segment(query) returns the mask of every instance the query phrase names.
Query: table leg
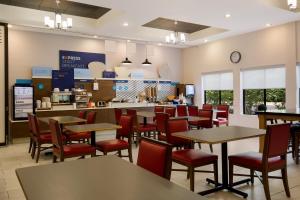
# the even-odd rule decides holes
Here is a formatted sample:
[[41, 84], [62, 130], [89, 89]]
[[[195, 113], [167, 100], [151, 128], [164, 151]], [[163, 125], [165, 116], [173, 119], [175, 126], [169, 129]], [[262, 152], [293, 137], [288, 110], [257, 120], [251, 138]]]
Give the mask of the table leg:
[[96, 146], [96, 135], [95, 131], [92, 131], [91, 134], [91, 144], [92, 146]]
[[144, 117], [143, 120], [144, 125], [147, 125], [147, 117]]
[[[220, 191], [225, 190], [227, 190], [233, 193], [240, 195], [245, 198], [249, 197], [248, 196], [248, 194], [238, 190], [228, 185], [228, 147], [227, 143], [223, 143], [221, 144], [222, 158], [222, 183], [217, 183], [217, 187], [216, 187], [212, 189], [200, 192], [198, 194], [202, 195], [206, 195]], [[241, 181], [233, 184], [235, 186], [247, 182], [245, 181]], [[208, 181], [206, 182], [215, 184], [215, 182], [213, 180], [209, 179], [206, 180]], [[250, 179], [249, 180], [250, 182]]]

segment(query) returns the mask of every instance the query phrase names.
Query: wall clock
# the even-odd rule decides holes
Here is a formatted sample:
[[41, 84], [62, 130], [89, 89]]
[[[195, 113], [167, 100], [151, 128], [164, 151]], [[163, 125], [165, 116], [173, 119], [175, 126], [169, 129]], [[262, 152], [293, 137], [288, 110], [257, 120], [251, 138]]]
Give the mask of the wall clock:
[[240, 62], [241, 58], [241, 53], [237, 51], [233, 51], [230, 56], [230, 59], [232, 63], [236, 63], [235, 64]]

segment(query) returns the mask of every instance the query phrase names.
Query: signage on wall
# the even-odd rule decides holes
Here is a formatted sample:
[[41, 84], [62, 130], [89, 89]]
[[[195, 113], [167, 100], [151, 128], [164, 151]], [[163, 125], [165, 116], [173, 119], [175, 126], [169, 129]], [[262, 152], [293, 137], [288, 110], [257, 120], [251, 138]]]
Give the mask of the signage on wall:
[[52, 67], [32, 67], [32, 77], [35, 78], [51, 78], [52, 74]]
[[94, 62], [100, 62], [105, 64], [105, 54], [95, 53], [82, 52], [72, 51], [60, 50], [59, 53], [59, 61], [60, 69], [65, 69], [84, 68], [88, 68], [89, 63]]
[[62, 92], [65, 89], [69, 89], [74, 88], [74, 71], [73, 69], [71, 70], [53, 70], [52, 73], [52, 88], [59, 88]]

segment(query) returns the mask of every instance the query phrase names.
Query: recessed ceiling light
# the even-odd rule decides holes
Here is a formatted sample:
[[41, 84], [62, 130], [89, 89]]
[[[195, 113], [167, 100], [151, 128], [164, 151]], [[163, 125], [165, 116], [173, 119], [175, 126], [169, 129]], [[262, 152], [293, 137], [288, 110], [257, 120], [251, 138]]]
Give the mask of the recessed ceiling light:
[[204, 43], [207, 43], [209, 41], [206, 39], [205, 38]]
[[273, 24], [268, 23], [267, 22], [266, 27], [269, 27]]
[[128, 22], [124, 22], [123, 25], [125, 27], [127, 27], [129, 25]]
[[127, 40], [127, 42], [131, 42], [131, 40]]
[[7, 25], [8, 28], [12, 28], [13, 26], [10, 24]]
[[94, 35], [93, 38], [98, 38], [98, 36], [96, 35]]
[[231, 14], [227, 13], [226, 15], [225, 13], [225, 18], [230, 18], [231, 16]]
[[159, 46], [162, 46], [162, 43], [158, 43]]

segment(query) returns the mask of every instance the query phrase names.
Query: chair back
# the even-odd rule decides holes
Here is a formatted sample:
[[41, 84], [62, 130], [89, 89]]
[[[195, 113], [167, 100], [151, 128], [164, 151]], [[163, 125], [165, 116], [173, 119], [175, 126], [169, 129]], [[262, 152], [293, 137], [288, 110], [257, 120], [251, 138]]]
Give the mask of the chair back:
[[263, 155], [264, 161], [266, 161], [267, 162], [269, 158], [281, 156], [286, 156], [288, 148], [289, 143], [290, 131], [290, 124], [277, 124], [275, 125], [268, 125], [267, 128], [267, 132], [265, 137], [264, 150]]
[[170, 117], [175, 117], [176, 111], [176, 107], [166, 107], [165, 110], [165, 114], [166, 112], [169, 116]]
[[133, 132], [133, 120], [132, 116], [128, 115], [122, 115], [120, 118], [119, 125], [122, 127], [119, 129], [117, 129], [117, 133], [116, 137], [119, 139], [120, 138], [125, 137], [129, 139], [130, 142], [131, 140], [131, 136]]
[[213, 108], [214, 107], [210, 104], [203, 104], [202, 109], [203, 110], [212, 110]]
[[53, 146], [53, 148], [58, 149], [62, 154], [63, 152], [63, 142], [61, 130], [60, 126], [58, 122], [58, 121], [51, 119], [49, 119], [49, 126], [51, 133], [52, 140]]
[[122, 113], [122, 109], [116, 108], [114, 109], [115, 117], [116, 124], [120, 124], [119, 123]]
[[172, 146], [169, 144], [164, 142], [142, 137], [139, 145], [139, 149], [137, 161], [137, 165], [157, 175], [167, 179], [170, 180], [171, 171], [172, 163]]
[[155, 114], [157, 112], [164, 112], [164, 106], [155, 106], [154, 109]]
[[87, 123], [87, 124], [91, 124], [95, 123], [96, 117], [96, 112], [94, 111], [92, 111], [88, 113], [86, 117]]
[[82, 119], [85, 119], [86, 115], [87, 112], [83, 110], [79, 111], [78, 117]]
[[172, 120], [169, 120], [168, 123], [166, 136], [167, 138], [167, 142], [173, 145], [176, 145], [178, 143], [186, 143], [187, 140], [182, 139], [177, 137], [172, 136], [172, 133], [178, 132], [182, 132], [187, 131], [189, 130], [189, 126], [188, 121], [187, 119], [176, 119]]
[[178, 105], [177, 108], [177, 115], [180, 116], [188, 116], [187, 109], [185, 105]]
[[31, 123], [32, 132], [34, 136], [38, 137], [40, 136], [40, 132], [39, 125], [36, 115], [32, 114], [29, 114]]
[[217, 112], [216, 117], [217, 118], [224, 118], [228, 120], [229, 112], [229, 106], [227, 105], [218, 105], [217, 108], [217, 110], [222, 111], [226, 111], [224, 112]]
[[199, 109], [198, 114], [199, 112], [198, 116], [201, 117], [209, 118], [209, 120], [202, 120], [201, 122], [201, 126], [204, 128], [213, 128], [213, 110], [207, 110]]
[[198, 106], [188, 106], [188, 112], [189, 116], [198, 116]]
[[127, 115], [131, 116], [133, 121], [133, 126], [138, 126], [139, 124], [138, 125], [137, 111], [133, 109], [127, 109]]
[[28, 113], [27, 117], [28, 115], [28, 127], [30, 135], [34, 134], [33, 133], [32, 128], [32, 124], [31, 115], [33, 114], [29, 113]]
[[160, 112], [156, 112], [155, 115], [156, 121], [157, 131], [161, 133], [166, 133], [167, 131], [167, 126], [169, 118], [169, 115], [166, 113]]

